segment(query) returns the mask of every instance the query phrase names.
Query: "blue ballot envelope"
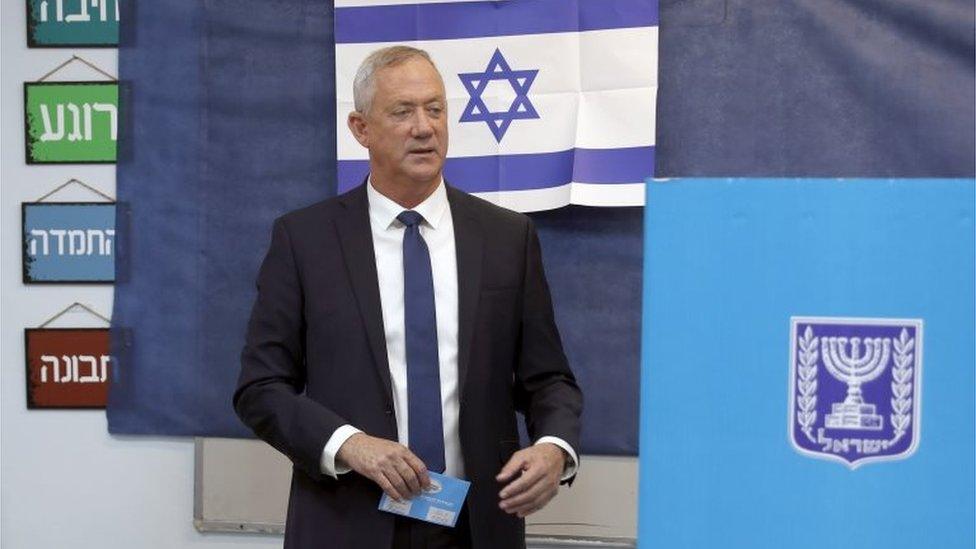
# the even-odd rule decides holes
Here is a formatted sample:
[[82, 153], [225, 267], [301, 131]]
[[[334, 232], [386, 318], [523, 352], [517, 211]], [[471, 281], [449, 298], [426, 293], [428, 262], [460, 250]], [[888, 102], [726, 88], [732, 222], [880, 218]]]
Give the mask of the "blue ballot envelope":
[[397, 514], [445, 526], [454, 527], [461, 510], [470, 485], [469, 482], [437, 473], [429, 472], [431, 486], [414, 498], [398, 502], [384, 493], [379, 504], [380, 510]]

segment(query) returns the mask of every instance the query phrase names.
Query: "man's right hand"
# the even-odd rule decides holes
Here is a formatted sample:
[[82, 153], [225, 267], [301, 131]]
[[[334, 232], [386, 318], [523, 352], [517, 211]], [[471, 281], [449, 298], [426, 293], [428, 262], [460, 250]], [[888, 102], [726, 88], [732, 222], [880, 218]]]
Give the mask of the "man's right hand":
[[406, 447], [396, 442], [367, 435], [363, 433], [357, 433], [348, 438], [339, 449], [335, 459], [340, 460], [355, 471], [377, 483], [387, 495], [397, 501], [409, 499], [417, 495], [430, 484], [429, 478], [425, 464]]

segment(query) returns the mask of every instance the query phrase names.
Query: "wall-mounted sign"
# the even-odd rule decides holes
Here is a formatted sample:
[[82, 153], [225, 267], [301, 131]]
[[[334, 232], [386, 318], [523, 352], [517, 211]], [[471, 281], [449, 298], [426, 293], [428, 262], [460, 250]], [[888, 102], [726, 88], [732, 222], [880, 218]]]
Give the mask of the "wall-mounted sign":
[[111, 371], [111, 360], [109, 356], [109, 330], [104, 328], [27, 328], [25, 333], [27, 396], [28, 409], [53, 408], [105, 408]]
[[118, 43], [120, 14], [120, 0], [27, 0], [27, 34], [29, 47], [116, 47]]
[[23, 283], [112, 283], [115, 277], [115, 204], [109, 203], [22, 203]]
[[118, 132], [118, 84], [114, 82], [30, 82], [24, 84], [25, 96], [26, 159], [28, 164], [49, 163], [114, 163], [116, 159]]

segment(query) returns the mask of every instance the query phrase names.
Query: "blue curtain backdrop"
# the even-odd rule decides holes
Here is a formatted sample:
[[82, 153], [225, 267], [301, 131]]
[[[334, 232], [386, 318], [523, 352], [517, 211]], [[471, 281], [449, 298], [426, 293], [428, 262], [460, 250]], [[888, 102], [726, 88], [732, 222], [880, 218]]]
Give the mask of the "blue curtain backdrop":
[[[308, 0], [160, 2], [129, 4], [118, 57], [128, 115], [117, 189], [129, 215], [119, 215], [120, 256], [115, 298], [113, 350], [119, 365], [108, 408], [110, 432], [127, 434], [248, 436], [229, 408], [245, 322], [254, 293], [253, 278], [268, 241], [270, 221], [282, 212], [334, 194], [334, 141], [332, 3]], [[965, 1], [848, 2], [837, 0], [661, 0], [657, 156], [658, 176], [973, 176], [973, 7]], [[570, 208], [535, 214], [566, 349], [586, 393], [582, 446], [590, 453], [635, 454], [637, 445], [642, 208]]]
[[658, 114], [657, 173], [658, 177], [969, 177], [976, 172], [973, 150], [976, 143], [974, 64], [974, 3], [968, 0], [661, 0]]
[[164, 0], [128, 4], [119, 51], [119, 73], [128, 91], [126, 109], [132, 131], [121, 140], [129, 151], [118, 165], [118, 200], [127, 204], [127, 217], [117, 228], [125, 234], [118, 269], [126, 274], [115, 289], [113, 353], [119, 358], [108, 406], [109, 432], [135, 434], [250, 436], [232, 412], [230, 401], [236, 379], [245, 326], [255, 292], [254, 278], [269, 241], [271, 221], [280, 214], [334, 194], [334, 54], [331, 42], [332, 8], [325, 2], [275, 2], [247, 0], [192, 2]]

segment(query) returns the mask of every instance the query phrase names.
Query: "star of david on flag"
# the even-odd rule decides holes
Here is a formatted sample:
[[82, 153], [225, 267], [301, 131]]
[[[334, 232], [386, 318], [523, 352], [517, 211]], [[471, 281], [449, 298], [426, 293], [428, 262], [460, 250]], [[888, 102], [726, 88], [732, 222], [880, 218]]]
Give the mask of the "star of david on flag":
[[632, 206], [644, 204], [644, 180], [654, 175], [658, 0], [520, 0], [516, 2], [403, 0], [335, 0], [338, 189], [341, 193], [362, 183], [368, 171], [368, 151], [358, 144], [346, 128], [346, 117], [353, 109], [352, 83], [359, 64], [375, 49], [404, 43], [427, 51], [443, 76], [447, 98], [450, 142], [444, 173], [447, 183], [517, 211], [545, 210], [573, 204], [596, 206]]
[[[487, 123], [497, 141], [501, 141], [510, 124], [515, 120], [540, 118], [528, 97], [528, 92], [539, 70], [512, 70], [500, 50], [496, 49], [484, 72], [464, 73], [458, 75], [471, 98], [460, 118], [460, 122], [472, 122], [483, 121]], [[504, 81], [510, 84], [516, 96], [507, 110], [500, 112], [491, 112], [482, 98], [489, 83], [495, 81]]]

